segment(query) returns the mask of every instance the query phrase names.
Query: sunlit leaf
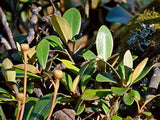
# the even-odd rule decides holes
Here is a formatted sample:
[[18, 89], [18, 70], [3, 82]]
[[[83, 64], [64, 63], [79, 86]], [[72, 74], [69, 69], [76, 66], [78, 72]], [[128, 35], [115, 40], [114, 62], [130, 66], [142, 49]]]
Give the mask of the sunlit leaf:
[[118, 116], [114, 116], [116, 115], [110, 117], [112, 118], [110, 119], [115, 120], [123, 120], [122, 117]]
[[107, 82], [116, 83], [117, 85], [117, 81], [113, 78], [111, 74], [103, 72], [99, 73], [96, 77], [96, 81], [101, 82]]
[[123, 96], [123, 100], [126, 105], [132, 105], [134, 101], [136, 95], [135, 91], [132, 90], [130, 91]]
[[135, 79], [139, 76], [142, 71], [147, 63], [148, 59], [149, 58], [145, 58], [142, 62], [138, 64], [138, 65], [135, 69], [132, 76], [131, 85], [133, 83]]
[[9, 81], [16, 82], [15, 80], [16, 76], [16, 73], [13, 67], [13, 63], [7, 58], [3, 60], [1, 67], [2, 73], [6, 81]]
[[88, 50], [81, 55], [83, 56], [85, 60], [89, 60], [96, 59], [96, 56], [92, 51]]
[[69, 39], [70, 41], [72, 37], [72, 33], [71, 28], [68, 22], [63, 18], [57, 15], [53, 15], [52, 18], [52, 24], [54, 27], [56, 31], [59, 35], [65, 44], [69, 43], [68, 42]]
[[111, 56], [113, 48], [113, 39], [111, 34], [109, 30], [106, 26], [102, 25], [98, 31], [96, 39], [96, 46], [98, 55], [102, 57], [103, 60], [105, 61]]
[[118, 95], [122, 95], [129, 90], [129, 88], [125, 88], [115, 87], [111, 87], [111, 89], [113, 93]]
[[71, 28], [72, 32], [72, 37], [74, 37], [74, 36], [79, 34], [80, 29], [81, 25], [81, 16], [79, 11], [75, 8], [70, 8], [70, 9], [66, 11], [63, 15], [63, 17], [69, 24]]
[[64, 50], [57, 36], [52, 35], [48, 36], [47, 36], [42, 39], [46, 39], [51, 46], [56, 50], [59, 50], [64, 51]]
[[135, 79], [133, 83], [136, 83], [137, 82], [143, 78], [149, 73], [153, 66], [149, 67], [145, 67], [138, 77]]
[[140, 112], [143, 114], [147, 116], [151, 116], [153, 114], [150, 112], [145, 112], [147, 111], [143, 112]]
[[82, 95], [81, 99], [84, 100], [94, 100], [98, 99], [102, 97], [106, 97], [107, 96], [112, 94], [110, 93], [112, 93], [110, 89], [87, 89], [87, 91], [86, 89]]
[[133, 63], [132, 56], [130, 50], [127, 50], [124, 55], [123, 60], [123, 62], [124, 66], [128, 66], [127, 67], [132, 69], [133, 67]]
[[[40, 72], [35, 66], [28, 64], [27, 65], [27, 72], [30, 72], [36, 74], [40, 74]], [[19, 65], [14, 65], [13, 67], [24, 71], [24, 64], [17, 64]]]
[[60, 61], [70, 70], [71, 70], [73, 73], [78, 74], [79, 70], [79, 68], [75, 66], [73, 62], [69, 61], [70, 60], [61, 59]]
[[49, 46], [48, 41], [47, 41], [44, 39], [42, 39], [38, 44], [36, 49], [37, 55], [38, 60], [43, 70], [44, 69], [46, 68], [47, 58], [48, 60]]

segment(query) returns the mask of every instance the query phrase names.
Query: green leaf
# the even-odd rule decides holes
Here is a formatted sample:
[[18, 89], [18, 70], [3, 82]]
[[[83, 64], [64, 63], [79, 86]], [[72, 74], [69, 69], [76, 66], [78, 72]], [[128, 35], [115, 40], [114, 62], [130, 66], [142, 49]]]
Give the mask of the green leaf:
[[0, 93], [4, 94], [8, 94], [10, 93], [6, 90], [0, 87]]
[[110, 89], [87, 89], [87, 91], [86, 89], [82, 95], [81, 99], [84, 100], [94, 100], [98, 99], [102, 97], [105, 97], [111, 94], [112, 93]]
[[90, 62], [88, 67], [87, 65], [87, 68], [84, 73], [81, 79], [81, 84], [80, 84], [82, 92], [86, 89], [87, 84], [89, 81], [89, 80], [93, 79], [91, 77], [96, 67], [96, 66], [95, 62]]
[[79, 70], [79, 68], [74, 65], [74, 63], [68, 60], [62, 59], [59, 60], [67, 67], [67, 68], [73, 72], [73, 73], [78, 74]]
[[34, 97], [27, 97], [26, 99], [27, 103], [26, 101], [25, 107], [23, 119], [26, 120], [31, 120], [29, 118], [35, 105], [38, 101], [40, 99], [38, 99]]
[[109, 119], [110, 116], [109, 111], [111, 109], [109, 109], [105, 100], [101, 99], [100, 103], [103, 110]]
[[137, 78], [141, 73], [146, 65], [148, 60], [148, 58], [145, 58], [142, 62], [138, 64], [133, 73], [132, 77], [131, 84], [136, 80], [134, 79], [138, 79]]
[[44, 69], [46, 68], [47, 59], [48, 59], [49, 50], [49, 46], [48, 41], [47, 41], [44, 39], [42, 39], [37, 46], [36, 51], [38, 60], [43, 70]]
[[98, 70], [101, 72], [105, 72], [106, 70], [106, 63], [102, 60], [98, 58], [97, 60], [96, 58], [97, 66], [98, 66]]
[[35, 106], [33, 110], [29, 119], [30, 120], [42, 120], [46, 119], [50, 111], [50, 110], [52, 103], [53, 94], [48, 94], [46, 95], [41, 98], [40, 99], [37, 103], [36, 105], [35, 103]]
[[[15, 69], [16, 73], [16, 77], [19, 78], [24, 78], [24, 70], [19, 69]], [[39, 76], [35, 74], [28, 72], [27, 73], [27, 77], [32, 78], [41, 79], [41, 76]]]
[[85, 63], [81, 68], [79, 71], [79, 72], [76, 78], [74, 79], [72, 87], [73, 91], [74, 92], [75, 92], [79, 82], [81, 79], [83, 75], [92, 61], [88, 61], [90, 62]]
[[123, 97], [123, 100], [126, 105], [132, 105], [134, 101], [136, 95], [135, 91], [131, 90], [131, 91], [128, 92], [130, 93], [126, 93]]
[[79, 107], [76, 114], [77, 115], [81, 114], [84, 110], [85, 108], [85, 104], [83, 102]]
[[63, 71], [63, 76], [61, 80], [61, 81], [70, 92], [73, 92], [72, 87], [72, 79], [70, 75], [64, 72]]
[[96, 46], [98, 55], [102, 57], [103, 60], [105, 61], [111, 56], [113, 48], [113, 39], [111, 34], [109, 30], [106, 26], [102, 25], [98, 31], [98, 33], [96, 39]]
[[129, 77], [132, 71], [133, 65], [133, 61], [131, 53], [129, 50], [127, 50], [124, 55], [123, 59], [123, 63], [125, 71], [125, 81], [123, 81], [123, 85], [124, 83], [126, 86], [128, 79], [129, 81]]
[[43, 38], [43, 39], [47, 40], [50, 45], [56, 50], [59, 50], [64, 51], [64, 50], [57, 36], [51, 35]]
[[129, 88], [125, 88], [115, 87], [111, 87], [112, 92], [115, 94], [122, 95], [129, 90]]
[[72, 37], [73, 37], [78, 34], [79, 34], [80, 29], [81, 25], [81, 16], [79, 11], [75, 8], [70, 8], [70, 9], [66, 11], [63, 15], [63, 17], [69, 24], [71, 28], [72, 32]]
[[149, 73], [153, 66], [149, 67], [145, 67], [138, 77], [135, 79], [133, 83], [136, 83], [137, 82], [143, 78]]
[[110, 119], [115, 120], [123, 120], [122, 117], [118, 116], [114, 116], [116, 115], [110, 117], [112, 118]]
[[134, 90], [133, 90], [135, 93], [135, 98], [139, 100], [138, 101], [142, 98], [141, 97], [138, 91]]
[[82, 56], [85, 58], [83, 59], [90, 61], [88, 60], [96, 59], [96, 56], [92, 51], [88, 50], [86, 52], [82, 53]]
[[99, 73], [96, 77], [96, 81], [101, 82], [105, 82], [116, 83], [117, 85], [117, 81], [113, 78], [111, 74], [104, 72]]
[[71, 40], [72, 36], [72, 33], [71, 28], [68, 22], [63, 18], [57, 15], [53, 15], [52, 18], [52, 24], [54, 27], [56, 31], [59, 35], [60, 37], [67, 46], [68, 40]]
[[16, 76], [16, 72], [13, 67], [13, 63], [7, 58], [3, 60], [1, 67], [2, 73], [6, 81], [8, 81], [17, 82], [15, 80]]
[[153, 114], [150, 112], [140, 112], [143, 114], [147, 116], [151, 116]]
[[123, 62], [124, 66], [128, 66], [127, 67], [132, 69], [133, 67], [133, 62], [131, 52], [128, 50], [127, 50], [124, 55]]
[[33, 0], [20, 0], [20, 2], [25, 2], [23, 3], [29, 2], [33, 2]]
[[13, 96], [9, 94], [0, 94], [0, 103], [3, 102], [8, 101], [9, 102], [13, 101], [17, 101], [14, 96]]
[[31, 94], [33, 93], [34, 83], [34, 82], [29, 81], [27, 85], [27, 91], [30, 95]]
[[2, 108], [0, 104], [0, 119], [3, 120], [7, 120]]

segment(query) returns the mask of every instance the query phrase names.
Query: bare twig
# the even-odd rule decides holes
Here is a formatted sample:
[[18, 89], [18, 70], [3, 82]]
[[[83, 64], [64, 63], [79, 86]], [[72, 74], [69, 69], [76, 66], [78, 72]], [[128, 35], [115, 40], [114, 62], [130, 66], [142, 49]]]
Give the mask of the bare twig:
[[[160, 82], [160, 69], [157, 67], [156, 67], [150, 81], [146, 94], [145, 98], [146, 100], [154, 96], [155, 96], [157, 90]], [[150, 109], [153, 103], [153, 101], [152, 101], [150, 102], [146, 105], [147, 110], [148, 109]]]
[[11, 30], [10, 31], [9, 25], [7, 21], [6, 17], [1, 7], [0, 8], [0, 16], [2, 20], [2, 23], [6, 32], [6, 33], [8, 36], [9, 41], [11, 45], [12, 49], [17, 49], [15, 44]]
[[53, 0], [50, 0], [50, 1], [52, 5], [54, 10], [54, 14], [61, 16], [61, 13], [57, 8], [55, 3], [53, 3]]
[[0, 43], [1, 43], [5, 46], [6, 50], [11, 50], [12, 49], [10, 45], [7, 40], [3, 37], [0, 37], [1, 38], [1, 42]]
[[33, 4], [32, 3], [31, 10], [32, 14], [30, 18], [30, 27], [27, 38], [26, 38], [28, 42], [29, 45], [31, 42], [32, 42], [35, 37], [35, 27], [38, 20], [38, 12], [43, 8], [39, 7], [38, 7]]

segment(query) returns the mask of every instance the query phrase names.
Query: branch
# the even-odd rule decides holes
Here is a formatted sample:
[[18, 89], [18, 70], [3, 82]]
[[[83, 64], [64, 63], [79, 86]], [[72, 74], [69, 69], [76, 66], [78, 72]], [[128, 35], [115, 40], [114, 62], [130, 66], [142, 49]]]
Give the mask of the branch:
[[9, 27], [9, 25], [7, 21], [6, 17], [1, 7], [0, 8], [0, 16], [2, 20], [2, 23], [6, 32], [7, 35], [12, 48], [13, 49], [17, 49], [14, 41], [12, 33]]
[[35, 27], [38, 20], [38, 12], [43, 8], [39, 7], [38, 7], [33, 4], [32, 3], [31, 10], [32, 14], [30, 18], [30, 27], [27, 38], [26, 38], [28, 42], [29, 45], [31, 42], [32, 42], [35, 37]]
[[[145, 98], [146, 100], [154, 96], [155, 96], [157, 90], [160, 82], [160, 69], [157, 67], [156, 67], [150, 81], [146, 94]], [[150, 109], [152, 107], [153, 101], [153, 100], [147, 104], [146, 107], [148, 109]]]
[[1, 43], [5, 46], [6, 50], [11, 50], [12, 49], [10, 45], [6, 39], [4, 37], [0, 36], [1, 40], [1, 42], [0, 43]]

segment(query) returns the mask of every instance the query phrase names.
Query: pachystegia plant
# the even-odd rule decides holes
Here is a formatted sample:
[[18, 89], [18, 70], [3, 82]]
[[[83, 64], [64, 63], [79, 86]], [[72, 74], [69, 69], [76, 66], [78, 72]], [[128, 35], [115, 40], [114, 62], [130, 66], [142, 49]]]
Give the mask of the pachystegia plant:
[[[71, 107], [75, 110], [77, 115], [78, 115], [85, 111], [91, 113], [100, 112], [105, 114], [107, 119], [122, 119], [119, 114], [120, 105], [124, 103], [127, 106], [134, 104], [134, 100], [137, 104], [137, 115], [141, 117], [141, 114], [150, 115], [149, 112], [144, 111], [145, 106], [148, 102], [154, 98], [154, 97], [141, 104], [140, 99], [140, 93], [136, 90], [132, 88], [133, 84], [140, 80], [150, 71], [152, 67], [147, 68], [146, 66], [148, 58], [144, 59], [141, 63], [140, 62], [134, 70], [133, 67], [133, 58], [129, 50], [124, 54], [123, 62], [117, 65], [117, 61], [119, 57], [119, 53], [112, 56], [113, 48], [113, 39], [111, 34], [108, 28], [103, 24], [98, 31], [96, 39], [85, 49], [81, 49], [81, 39], [78, 34], [79, 34], [81, 22], [81, 17], [79, 12], [76, 8], [72, 8], [66, 11], [62, 17], [55, 15], [53, 15], [51, 19], [51, 23], [54, 29], [58, 34], [59, 36], [52, 35], [45, 37], [40, 41], [36, 47], [30, 48], [24, 53], [27, 53], [22, 55], [23, 49], [19, 48], [19, 54], [25, 57], [25, 61], [27, 58], [27, 71], [25, 70], [26, 62], [23, 64], [13, 65], [13, 63], [7, 58], [3, 61], [1, 66], [4, 77], [8, 85], [13, 91], [9, 92], [4, 89], [0, 89], [1, 93], [0, 94], [3, 102], [8, 101], [12, 102], [15, 105], [21, 105], [21, 99], [17, 96], [15, 100], [16, 95], [22, 91], [22, 89], [27, 89], [27, 93], [33, 94], [33, 90], [35, 83], [39, 82], [38, 83], [45, 88], [43, 85], [49, 80], [54, 89], [53, 93], [48, 94], [45, 95], [40, 98], [32, 97], [26, 97], [23, 105], [26, 104], [24, 111], [23, 119], [28, 120], [32, 120], [34, 119], [39, 120], [50, 119], [52, 114], [53, 110], [57, 103], [70, 103]], [[27, 87], [20, 87], [21, 83], [15, 79], [22, 79], [27, 76]], [[52, 68], [57, 61], [65, 66], [65, 68]], [[68, 92], [63, 93], [63, 92], [59, 87], [61, 82], [64, 85]], [[96, 43], [96, 49], [97, 55], [89, 49], [93, 46], [94, 43]], [[105, 88], [100, 87], [96, 87], [96, 84], [101, 83], [107, 83]], [[79, 58], [84, 58], [80, 66], [76, 65]], [[20, 112], [19, 106], [15, 111], [17, 117]], [[39, 69], [34, 66], [38, 63]], [[50, 87], [45, 89], [48, 93]], [[93, 86], [88, 83], [92, 82]], [[26, 71], [24, 76], [24, 70]], [[23, 99], [25, 96], [23, 93]]]

